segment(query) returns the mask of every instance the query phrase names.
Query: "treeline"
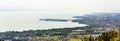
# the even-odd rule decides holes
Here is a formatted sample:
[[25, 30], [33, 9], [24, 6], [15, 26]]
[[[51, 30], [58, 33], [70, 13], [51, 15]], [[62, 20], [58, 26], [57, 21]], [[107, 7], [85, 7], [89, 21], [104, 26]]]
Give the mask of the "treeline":
[[66, 28], [55, 29], [41, 30], [30, 30], [21, 32], [15, 31], [10, 31], [2, 33], [0, 33], [0, 35], [11, 36], [41, 36], [45, 34], [48, 35], [56, 36], [61, 35], [69, 35], [67, 34], [72, 32], [72, 30], [84, 30], [88, 33], [83, 33], [86, 34], [93, 34], [94, 28], [98, 28], [98, 26], [96, 25], [90, 25], [92, 26], [80, 27]]
[[103, 34], [98, 37], [94, 37], [90, 36], [89, 37], [85, 37], [83, 41], [120, 41], [120, 27], [118, 31], [113, 31], [102, 33]]

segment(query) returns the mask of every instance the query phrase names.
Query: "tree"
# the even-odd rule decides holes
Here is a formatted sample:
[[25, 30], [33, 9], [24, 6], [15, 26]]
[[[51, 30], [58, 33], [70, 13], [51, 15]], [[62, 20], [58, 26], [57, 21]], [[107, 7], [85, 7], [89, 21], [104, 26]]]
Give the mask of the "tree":
[[117, 38], [116, 37], [115, 41], [120, 41], [120, 28], [118, 29]]

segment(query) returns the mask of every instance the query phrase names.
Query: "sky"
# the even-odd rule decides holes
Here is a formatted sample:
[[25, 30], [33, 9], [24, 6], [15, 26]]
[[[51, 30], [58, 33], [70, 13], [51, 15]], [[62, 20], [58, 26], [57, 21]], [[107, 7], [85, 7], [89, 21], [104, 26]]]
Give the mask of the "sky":
[[119, 12], [120, 10], [120, 0], [0, 0], [0, 29], [1, 27], [3, 31], [4, 29], [8, 28], [11, 28], [11, 24], [12, 25], [13, 25], [12, 27], [17, 27], [19, 26], [14, 24], [18, 24], [19, 22], [21, 28], [22, 27], [24, 26], [21, 24], [30, 24], [32, 21], [33, 23], [40, 18], [68, 18], [73, 16], [80, 15], [88, 14], [92, 12]]
[[[31, 15], [36, 16], [41, 15], [41, 17], [48, 17], [46, 16], [53, 17], [66, 17], [66, 14], [68, 18], [69, 17], [76, 15], [82, 15], [87, 14], [93, 12], [119, 12], [120, 10], [120, 0], [0, 0], [0, 16], [13, 15], [11, 16], [20, 15]], [[58, 15], [60, 16], [55, 16]]]
[[0, 0], [0, 10], [1, 12], [12, 11], [43, 11], [54, 12], [58, 11], [59, 12], [63, 12], [64, 10], [64, 12], [68, 11], [77, 12], [85, 12], [100, 11], [119, 11], [120, 7], [120, 0]]

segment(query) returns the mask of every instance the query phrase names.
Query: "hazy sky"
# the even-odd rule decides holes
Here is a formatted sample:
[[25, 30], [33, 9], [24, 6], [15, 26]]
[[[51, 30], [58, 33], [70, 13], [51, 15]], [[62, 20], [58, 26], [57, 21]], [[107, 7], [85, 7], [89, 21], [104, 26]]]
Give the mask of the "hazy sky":
[[104, 12], [109, 11], [107, 12], [111, 11], [109, 12], [113, 11], [112, 12], [116, 11], [120, 11], [120, 0], [0, 0], [0, 14], [1, 16], [6, 15], [4, 16], [9, 15], [19, 14], [28, 15], [34, 15], [49, 16], [53, 16], [60, 15], [57, 17], [61, 16], [59, 17], [63, 16], [68, 15], [68, 17], [75, 15], [79, 15], [92, 12]]
[[68, 11], [77, 12], [84, 12], [99, 11], [119, 11], [120, 7], [120, 0], [0, 0], [0, 10], [1, 12], [8, 11], [41, 11], [54, 12], [58, 11], [59, 12], [64, 12]]
[[32, 21], [33, 23], [40, 18], [48, 17], [46, 18], [52, 17], [56, 18], [67, 17], [71, 17], [75, 15], [80, 15], [87, 14], [91, 12], [116, 12], [120, 11], [120, 0], [0, 0], [0, 29], [1, 27], [3, 31], [5, 29], [10, 27], [12, 26], [10, 25], [14, 25], [12, 27], [16, 27], [17, 26], [18, 28], [18, 25], [14, 26], [16, 24], [20, 24], [20, 27], [25, 27], [21, 24], [26, 24], [26, 25], [31, 23]]

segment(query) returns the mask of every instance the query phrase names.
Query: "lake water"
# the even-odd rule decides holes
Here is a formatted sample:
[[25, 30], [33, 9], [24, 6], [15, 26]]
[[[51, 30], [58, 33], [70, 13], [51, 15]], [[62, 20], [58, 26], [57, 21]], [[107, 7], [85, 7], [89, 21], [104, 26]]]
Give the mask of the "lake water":
[[41, 21], [38, 19], [45, 18], [57, 18], [58, 19], [63, 18], [66, 19], [64, 18], [68, 19], [72, 19], [72, 16], [76, 15], [80, 15], [78, 13], [76, 14], [68, 14], [70, 13], [63, 14], [65, 13], [61, 14], [59, 12], [57, 13], [49, 13], [51, 12], [43, 13], [37, 13], [39, 12], [35, 13], [37, 12], [32, 13], [32, 12], [27, 13], [23, 12], [7, 12], [5, 13], [6, 12], [0, 14], [0, 32], [11, 31], [16, 31], [31, 30], [39, 30], [37, 29], [41, 30], [46, 29], [61, 28], [77, 27], [82, 27], [87, 25], [83, 24], [81, 24], [70, 22], [52, 22], [48, 21], [50, 22], [46, 21]]
[[37, 21], [36, 22], [24, 23], [26, 22], [22, 23], [15, 24], [17, 23], [6, 24], [2, 24], [1, 26], [2, 28], [0, 30], [3, 30], [0, 32], [9, 31], [17, 31], [30, 30], [38, 30], [39, 29], [40, 30], [47, 29], [60, 28], [65, 28], [78, 27], [83, 27], [88, 25], [84, 24], [80, 24], [71, 22], [58, 22], [44, 21]]

